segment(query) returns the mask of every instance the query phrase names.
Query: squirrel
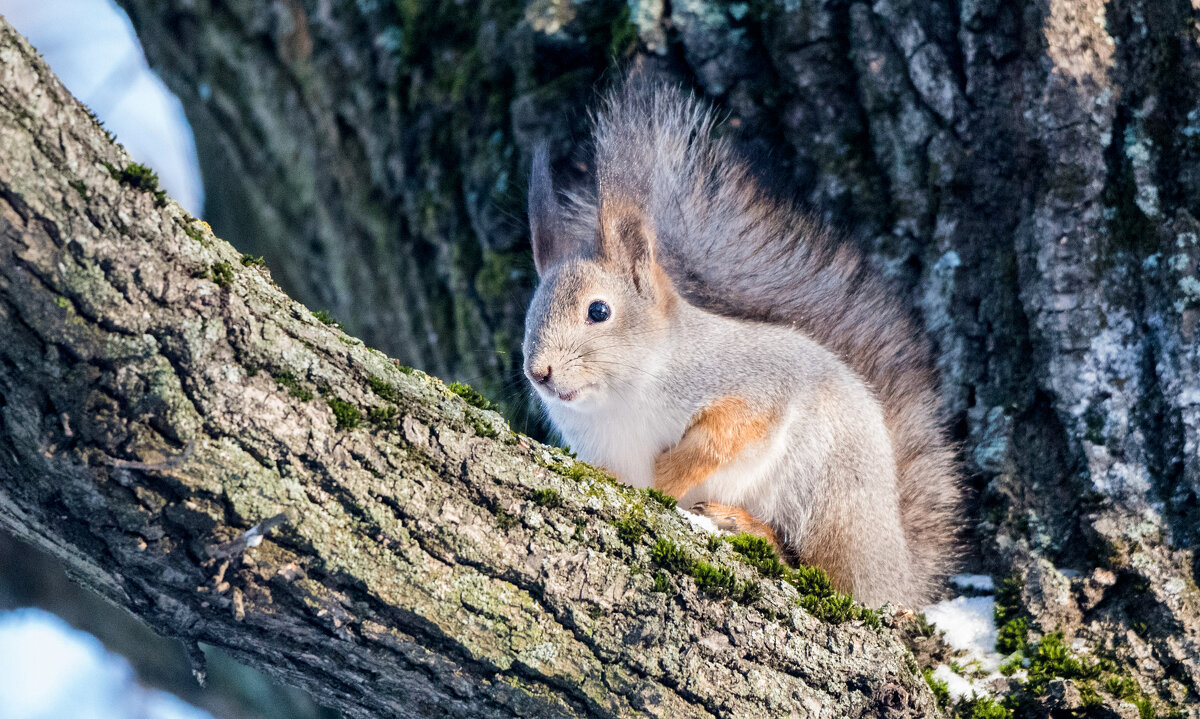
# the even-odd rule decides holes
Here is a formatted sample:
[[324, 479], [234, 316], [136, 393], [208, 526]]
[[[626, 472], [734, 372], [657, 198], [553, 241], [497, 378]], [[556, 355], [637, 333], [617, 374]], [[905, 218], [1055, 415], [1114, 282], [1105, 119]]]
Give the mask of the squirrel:
[[942, 425], [930, 344], [858, 252], [790, 203], [774, 197], [728, 140], [714, 138], [717, 117], [707, 104], [668, 84], [632, 76], [609, 95], [594, 120], [594, 188], [556, 192], [545, 145], [535, 148], [529, 190], [531, 241], [539, 281], [526, 316], [524, 368], [554, 427], [581, 459], [604, 467], [631, 486], [658, 488], [726, 530], [763, 536], [787, 558], [826, 570], [836, 587], [872, 607], [888, 602], [919, 606], [929, 601], [955, 563], [960, 494], [953, 447]]

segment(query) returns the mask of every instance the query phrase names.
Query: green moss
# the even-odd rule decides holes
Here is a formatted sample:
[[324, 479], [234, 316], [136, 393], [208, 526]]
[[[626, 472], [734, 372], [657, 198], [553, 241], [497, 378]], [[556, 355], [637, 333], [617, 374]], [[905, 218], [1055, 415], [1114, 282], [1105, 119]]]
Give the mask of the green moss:
[[643, 523], [631, 514], [612, 523], [617, 530], [618, 536], [625, 544], [633, 545], [639, 542], [645, 534], [646, 529]]
[[651, 488], [645, 490], [645, 494], [668, 510], [672, 510], [676, 508], [677, 504], [676, 500], [658, 489]]
[[260, 256], [255, 257], [255, 256], [249, 254], [243, 253], [240, 259], [242, 265], [249, 267], [265, 267], [265, 261], [264, 257]]
[[374, 393], [383, 399], [393, 402], [400, 402], [400, 393], [395, 386], [379, 377], [372, 376], [368, 379], [368, 383]]
[[351, 430], [358, 427], [362, 420], [362, 415], [358, 408], [348, 402], [333, 396], [325, 396], [326, 402], [334, 414], [336, 421], [336, 425], [339, 430]]
[[652, 549], [651, 560], [662, 569], [672, 573], [691, 576], [699, 589], [711, 595], [730, 598], [744, 604], [750, 604], [758, 601], [762, 596], [761, 587], [758, 582], [738, 583], [733, 572], [727, 568], [694, 558], [672, 541], [660, 538]]
[[498, 525], [501, 530], [507, 531], [517, 525], [517, 518], [512, 515], [503, 509], [497, 509], [495, 513]]
[[856, 604], [850, 596], [836, 591], [827, 573], [818, 568], [803, 566], [792, 568], [784, 565], [771, 545], [766, 539], [752, 534], [743, 533], [725, 538], [740, 559], [754, 567], [765, 577], [772, 579], [782, 579], [793, 585], [802, 596], [798, 604], [818, 618], [833, 623], [860, 620], [873, 627], [880, 626], [880, 617], [876, 611]]
[[1018, 653], [1000, 666], [998, 671], [1005, 676], [1012, 676], [1022, 668], [1023, 655]]
[[340, 327], [340, 325], [333, 317], [329, 311], [322, 309], [324, 310], [313, 311], [312, 314], [317, 320], [323, 324], [336, 327]]
[[1103, 700], [1097, 691], [1094, 683], [1090, 681], [1084, 681], [1077, 684], [1077, 689], [1080, 693], [1081, 701], [1082, 705], [1086, 708], [1097, 707], [1103, 705]]
[[186, 223], [181, 223], [181, 227], [188, 237], [205, 247], [207, 247], [211, 244], [200, 229], [195, 226], [198, 222], [194, 220]]
[[607, 483], [625, 490], [634, 491], [626, 485], [620, 483], [611, 475], [603, 469], [576, 460], [571, 465], [564, 467], [558, 464], [544, 464], [548, 468], [563, 476], [576, 481], [590, 480], [590, 481]]
[[922, 612], [915, 615], [916, 628], [920, 636], [927, 638], [933, 637], [936, 632], [935, 627], [928, 620], [925, 614]]
[[314, 396], [310, 390], [304, 387], [294, 375], [288, 371], [284, 371], [273, 375], [273, 378], [281, 387], [287, 389], [290, 396], [306, 402], [312, 400]]
[[652, 590], [661, 593], [672, 593], [673, 587], [669, 575], [660, 570], [655, 573], [654, 578], [654, 584]]
[[476, 435], [487, 438], [495, 438], [499, 436], [499, 432], [493, 427], [491, 423], [481, 416], [473, 414], [469, 415], [470, 424]]
[[773, 579], [782, 577], [789, 570], [779, 559], [774, 549], [767, 540], [759, 536], [746, 533], [740, 533], [723, 539], [732, 546], [734, 551], [741, 560], [754, 567], [765, 577]]
[[972, 697], [961, 700], [955, 707], [955, 716], [965, 719], [1008, 719], [1012, 714], [1011, 710], [991, 697], [973, 695]]
[[84, 201], [87, 201], [88, 195], [86, 184], [80, 180], [74, 180], [69, 183], [71, 187], [75, 190]]
[[615, 58], [624, 57], [635, 49], [639, 38], [638, 28], [631, 18], [631, 9], [628, 3], [622, 3], [616, 16], [612, 21], [610, 29], [611, 40], [609, 46], [609, 54]]
[[1022, 612], [1021, 601], [1021, 594], [1024, 587], [1024, 583], [1017, 574], [1003, 579], [998, 583], [994, 603], [994, 618], [997, 625], [1002, 625], [1013, 619], [1017, 618]]
[[1000, 626], [996, 643], [996, 650], [1004, 654], [1010, 654], [1024, 649], [1028, 642], [1028, 624], [1026, 618], [1018, 617], [1007, 622]]
[[755, 581], [746, 581], [738, 587], [738, 593], [735, 597], [735, 600], [745, 605], [753, 604], [761, 600], [763, 596], [762, 588], [760, 583]]
[[496, 406], [475, 389], [469, 385], [459, 382], [453, 382], [446, 386], [452, 392], [462, 398], [470, 404], [480, 409], [487, 410], [492, 410]]
[[1118, 699], [1125, 700], [1129, 700], [1140, 694], [1140, 688], [1137, 683], [1132, 677], [1124, 676], [1109, 677], [1104, 683], [1104, 687], [1107, 692]]
[[112, 177], [127, 186], [144, 191], [152, 193], [155, 199], [155, 204], [160, 207], [165, 205], [166, 197], [165, 191], [159, 188], [159, 180], [155, 172], [145, 165], [138, 163], [131, 163], [123, 169], [118, 170], [110, 164], [104, 163]]
[[579, 541], [581, 542], [585, 540], [585, 534], [584, 530], [586, 526], [586, 522], [581, 519], [575, 519], [574, 531], [572, 537], [575, 541]]
[[675, 573], [690, 573], [692, 565], [692, 558], [685, 551], [672, 541], [660, 537], [651, 552], [651, 559], [662, 568]]
[[690, 573], [699, 588], [707, 593], [719, 596], [729, 596], [733, 594], [737, 586], [736, 578], [731, 570], [701, 560], [695, 560], [692, 564]]
[[233, 266], [230, 263], [222, 261], [211, 266], [209, 274], [213, 282], [221, 287], [227, 287], [232, 283], [234, 276]]
[[1138, 708], [1140, 719], [1156, 719], [1157, 712], [1149, 697], [1141, 696], [1130, 701]]
[[71, 305], [70, 301], [66, 298], [61, 296], [57, 296], [54, 300], [55, 305], [62, 309], [69, 309]]
[[382, 427], [390, 426], [394, 424], [398, 415], [398, 409], [392, 405], [385, 405], [387, 406], [374, 407], [369, 410], [367, 415], [368, 421], [377, 426]]
[[1025, 686], [1026, 691], [1037, 697], [1045, 694], [1050, 681], [1055, 678], [1074, 679], [1096, 679], [1100, 677], [1101, 669], [1098, 662], [1094, 660], [1089, 661], [1074, 655], [1064, 643], [1062, 633], [1047, 634], [1034, 646], [1030, 656], [1029, 679]]
[[535, 504], [545, 507], [553, 508], [562, 506], [562, 499], [559, 493], [553, 489], [538, 489], [533, 491], [532, 495], [532, 499]]
[[708, 537], [706, 541], [706, 547], [711, 552], [717, 552], [723, 544], [722, 539], [720, 536], [713, 534]]
[[951, 699], [948, 684], [945, 680], [938, 679], [933, 676], [933, 669], [926, 667], [922, 672], [924, 679], [931, 689], [939, 708], [945, 709], [949, 707]]

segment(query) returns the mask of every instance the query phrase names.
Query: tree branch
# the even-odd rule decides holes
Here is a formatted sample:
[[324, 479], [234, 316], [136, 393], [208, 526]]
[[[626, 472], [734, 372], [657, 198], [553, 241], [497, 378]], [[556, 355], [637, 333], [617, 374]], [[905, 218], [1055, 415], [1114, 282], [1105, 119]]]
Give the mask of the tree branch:
[[[512, 433], [497, 414], [469, 404], [436, 379], [408, 370], [323, 322], [278, 290], [266, 272], [169, 201], [64, 89], [21, 37], [0, 21], [0, 364], [0, 524], [65, 560], [77, 578], [164, 633], [216, 645], [351, 716], [444, 717], [581, 716], [917, 716], [935, 710], [913, 660], [886, 628], [820, 622], [798, 607], [795, 588], [758, 577], [725, 544], [712, 551], [678, 514], [556, 451]], [[736, 587], [759, 586], [733, 599], [655, 567], [651, 546], [660, 539], [732, 571]]]

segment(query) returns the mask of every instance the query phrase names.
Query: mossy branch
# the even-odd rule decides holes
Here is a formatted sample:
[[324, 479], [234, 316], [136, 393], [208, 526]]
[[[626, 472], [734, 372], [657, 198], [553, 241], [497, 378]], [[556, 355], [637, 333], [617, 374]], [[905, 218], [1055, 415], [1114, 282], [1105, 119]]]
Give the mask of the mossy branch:
[[[819, 705], [830, 717], [932, 712], [933, 699], [911, 658], [890, 633], [858, 621], [829, 625], [801, 609], [798, 588], [736, 558], [733, 546], [705, 541], [664, 501], [618, 484], [602, 472], [512, 432], [481, 396], [393, 363], [282, 294], [262, 263], [247, 259], [147, 184], [151, 175], [111, 173], [133, 163], [56, 80], [24, 40], [0, 20], [0, 336], [0, 525], [62, 557], [77, 578], [164, 633], [217, 645], [351, 716], [562, 717], [807, 715]], [[658, 543], [668, 543], [688, 559], [688, 574], [667, 578]]]

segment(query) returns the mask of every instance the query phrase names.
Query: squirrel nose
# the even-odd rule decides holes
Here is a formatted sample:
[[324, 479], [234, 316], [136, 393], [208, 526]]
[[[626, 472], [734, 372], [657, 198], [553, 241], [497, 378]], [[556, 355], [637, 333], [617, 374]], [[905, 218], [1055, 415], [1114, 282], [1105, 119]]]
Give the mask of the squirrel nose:
[[548, 364], [544, 369], [545, 370], [531, 368], [529, 371], [530, 376], [539, 384], [545, 384], [550, 380], [552, 369]]

